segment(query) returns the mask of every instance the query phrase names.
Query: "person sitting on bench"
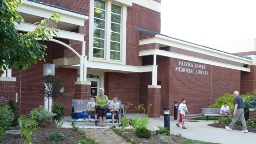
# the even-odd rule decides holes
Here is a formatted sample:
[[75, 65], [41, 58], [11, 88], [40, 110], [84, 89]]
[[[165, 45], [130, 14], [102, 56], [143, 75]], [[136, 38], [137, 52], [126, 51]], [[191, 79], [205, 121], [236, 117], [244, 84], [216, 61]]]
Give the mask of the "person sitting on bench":
[[91, 114], [94, 114], [95, 118], [96, 121], [97, 119], [95, 108], [95, 105], [94, 96], [92, 96], [91, 95], [90, 100], [87, 105], [87, 110], [86, 110], [88, 114], [88, 118], [90, 122], [91, 121], [90, 117], [91, 119]]
[[230, 110], [228, 105], [226, 104], [228, 103], [224, 103], [224, 104], [221, 108], [220, 114], [222, 115], [222, 120], [224, 115], [227, 115], [232, 116], [230, 114]]
[[120, 106], [118, 102], [117, 101], [117, 96], [114, 96], [112, 102], [111, 102], [109, 107], [112, 115], [112, 126], [114, 126], [114, 118], [115, 114], [118, 115], [118, 126], [120, 123], [120, 115], [119, 108]]

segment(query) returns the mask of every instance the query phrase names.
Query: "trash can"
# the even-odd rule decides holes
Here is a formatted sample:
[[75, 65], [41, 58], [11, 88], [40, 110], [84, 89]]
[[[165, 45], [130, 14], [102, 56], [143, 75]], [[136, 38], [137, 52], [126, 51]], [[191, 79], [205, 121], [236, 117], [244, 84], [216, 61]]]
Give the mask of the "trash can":
[[178, 112], [178, 102], [174, 102], [174, 120], [177, 120]]

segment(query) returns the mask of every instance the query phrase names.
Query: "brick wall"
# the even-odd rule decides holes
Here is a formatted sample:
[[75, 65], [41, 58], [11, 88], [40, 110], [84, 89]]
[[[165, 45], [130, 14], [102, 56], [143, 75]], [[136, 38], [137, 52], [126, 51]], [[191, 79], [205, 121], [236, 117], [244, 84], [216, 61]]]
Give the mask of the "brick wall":
[[127, 52], [126, 50], [127, 56], [126, 61], [127, 65], [141, 65], [141, 58], [138, 56], [139, 52], [138, 46], [139, 42], [139, 34], [138, 32], [139, 28], [157, 32], [160, 32], [161, 26], [161, 24], [160, 13], [146, 8], [141, 6], [134, 3], [132, 7], [128, 7], [127, 12]]
[[[43, 84], [45, 81], [46, 77], [43, 76], [43, 64], [46, 63], [52, 63], [52, 59], [55, 58], [60, 57], [60, 55], [64, 54], [63, 52], [64, 47], [63, 47], [58, 44], [52, 44], [52, 42], [43, 42], [49, 47], [46, 51], [47, 55], [45, 56], [46, 62], [42, 61], [40, 61], [36, 64], [32, 65], [31, 67], [26, 70], [18, 71], [20, 70], [13, 70], [13, 76], [17, 78], [16, 85], [16, 93], [17, 91], [21, 96], [21, 101], [17, 104], [21, 104], [20, 111], [23, 114], [27, 114], [34, 108], [44, 104], [42, 93], [39, 91], [43, 88]], [[76, 80], [76, 75], [77, 71], [76, 69], [60, 68], [56, 68], [55, 71], [55, 77], [63, 81], [66, 85], [64, 89], [65, 93], [64, 97], [61, 97], [56, 100], [53, 101], [53, 103], [61, 103], [65, 105], [66, 111], [66, 115], [70, 115], [71, 109], [71, 100], [73, 99], [74, 95], [75, 87], [74, 83]], [[21, 89], [21, 94], [20, 94], [19, 89]], [[60, 51], [60, 53], [59, 53], [55, 51]], [[58, 48], [58, 50], [55, 49]]]
[[121, 100], [123, 104], [127, 104], [127, 102], [129, 102], [134, 105], [130, 107], [127, 112], [135, 112], [135, 108], [134, 107], [138, 105], [139, 101], [140, 80], [140, 74], [136, 73], [130, 73], [126, 74], [122, 73], [106, 72], [105, 75], [105, 94], [109, 96], [109, 100], [113, 98], [113, 96], [117, 96], [119, 100]]
[[[170, 58], [170, 79], [169, 92], [170, 100], [169, 98], [170, 107], [173, 108], [173, 103], [176, 101], [180, 103], [181, 98], [187, 98], [187, 105], [190, 110], [190, 113], [200, 113], [202, 107], [207, 107], [214, 102], [217, 98], [221, 96], [225, 93], [232, 93], [236, 90], [240, 91], [240, 71], [208, 65], [205, 65], [209, 75], [199, 75], [179, 72], [175, 71], [175, 66], [178, 66], [178, 59]], [[173, 112], [173, 110], [170, 111]]]
[[256, 80], [255, 82], [256, 74], [256, 66], [250, 66], [251, 69], [250, 70], [252, 71], [248, 72], [241, 72], [241, 94], [245, 94], [245, 93], [254, 91], [256, 88]]

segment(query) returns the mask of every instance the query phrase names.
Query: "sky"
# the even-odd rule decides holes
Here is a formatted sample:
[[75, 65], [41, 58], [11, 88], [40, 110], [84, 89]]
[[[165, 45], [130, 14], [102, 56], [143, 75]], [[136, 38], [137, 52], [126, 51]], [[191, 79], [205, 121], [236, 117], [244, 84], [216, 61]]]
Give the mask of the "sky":
[[172, 37], [203, 45], [207, 46], [212, 44], [216, 44], [239, 40], [247, 39], [252, 38], [256, 38], [256, 0], [161, 0], [161, 33]]

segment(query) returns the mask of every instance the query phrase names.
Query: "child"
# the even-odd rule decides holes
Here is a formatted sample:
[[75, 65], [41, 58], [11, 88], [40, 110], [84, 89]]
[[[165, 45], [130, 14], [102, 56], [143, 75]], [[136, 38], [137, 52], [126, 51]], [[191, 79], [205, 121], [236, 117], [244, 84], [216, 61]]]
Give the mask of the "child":
[[179, 124], [180, 122], [182, 124], [182, 128], [185, 129], [187, 128], [184, 126], [185, 116], [185, 112], [189, 113], [187, 107], [185, 103], [186, 103], [186, 100], [184, 98], [181, 100], [181, 104], [180, 104], [178, 109], [179, 117], [179, 121], [176, 125], [179, 127], [180, 127]]
[[120, 118], [119, 107], [119, 103], [117, 101], [117, 96], [114, 96], [113, 99], [113, 101], [111, 102], [109, 107], [112, 115], [112, 126], [114, 126], [114, 115], [117, 114], [118, 116], [118, 121], [119, 119], [118, 124], [119, 126], [120, 122]]
[[91, 114], [94, 114], [95, 116], [95, 121], [96, 119], [95, 105], [94, 98], [94, 96], [92, 96], [91, 95], [90, 100], [87, 105], [87, 110], [89, 122], [90, 121], [91, 121], [90, 117], [91, 119]]

